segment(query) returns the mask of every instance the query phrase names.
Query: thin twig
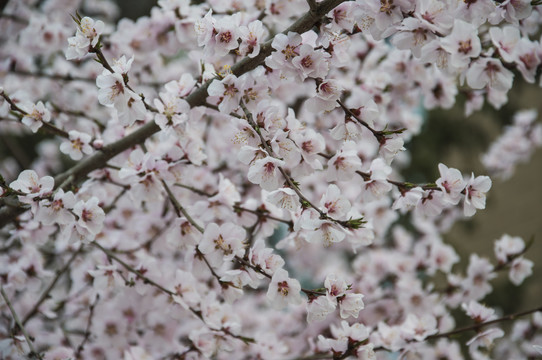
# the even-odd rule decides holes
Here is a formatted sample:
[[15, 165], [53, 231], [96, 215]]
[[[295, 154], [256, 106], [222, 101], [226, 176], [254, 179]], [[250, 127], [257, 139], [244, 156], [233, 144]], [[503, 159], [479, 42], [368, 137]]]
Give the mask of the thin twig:
[[[174, 292], [167, 289], [149, 278], [145, 276], [139, 271], [129, 265], [118, 257], [111, 251], [103, 247], [95, 241], [91, 242], [91, 244], [99, 249], [103, 252], [110, 258], [114, 260], [120, 264], [128, 271], [134, 274], [141, 279], [147, 284], [152, 285], [166, 294], [170, 296], [174, 296], [179, 295]], [[225, 328], [216, 329], [210, 328], [211, 330], [216, 331], [221, 331], [230, 336], [240, 340], [246, 343], [253, 343], [256, 341], [251, 338], [233, 334], [229, 329]], [[205, 321], [201, 312], [190, 307], [187, 308], [197, 317], [205, 323]]]
[[[65, 138], [69, 138], [69, 134], [65, 131], [49, 123], [44, 121], [40, 121], [43, 127], [43, 130], [62, 137]], [[15, 111], [19, 113], [24, 116], [28, 116], [29, 114], [18, 106], [13, 101], [3, 90], [0, 94], [10, 105], [11, 110]]]
[[293, 228], [293, 222], [290, 220], [288, 220], [276, 217], [268, 214], [267, 210], [263, 210], [259, 208], [255, 210], [249, 209], [241, 206], [235, 205], [232, 207], [239, 212], [244, 212], [244, 211], [252, 213], [260, 217], [276, 221], [281, 222], [288, 225], [291, 228]]
[[39, 312], [39, 308], [44, 301], [48, 298], [49, 294], [63, 274], [68, 270], [75, 259], [81, 253], [83, 249], [83, 245], [81, 245], [78, 250], [75, 251], [66, 263], [61, 269], [56, 272], [56, 275], [52, 282], [49, 284], [36, 303], [25, 317], [23, 320], [22, 325], [26, 324], [29, 320]]
[[[477, 331], [482, 328], [495, 324], [507, 321], [515, 320], [516, 318], [542, 311], [542, 306], [539, 307], [511, 314], [492, 320], [480, 323], [477, 323], [447, 332], [433, 335], [431, 335], [420, 341], [412, 340], [409, 342], [423, 342], [434, 339], [446, 337], [447, 338], [462, 333], [470, 331]], [[349, 356], [354, 355], [357, 348], [362, 345], [366, 344], [366, 341], [356, 343], [354, 346], [349, 346], [348, 350], [341, 354], [333, 355], [316, 355], [319, 357], [302, 357], [295, 359], [298, 360], [327, 359], [340, 360], [346, 359]], [[374, 351], [378, 351], [389, 350], [383, 347], [374, 348]]]
[[[142, 126], [128, 135], [111, 144], [105, 146], [99, 151], [81, 161], [73, 167], [55, 177], [55, 184], [63, 183], [67, 188], [73, 183], [78, 182], [85, 178], [92, 171], [104, 167], [109, 160], [125, 150], [143, 142], [148, 138], [160, 131], [160, 127], [156, 123], [151, 121]], [[331, 10], [347, 0], [325, 0], [319, 4], [316, 13], [309, 11], [302, 16], [289, 27], [282, 32], [284, 34], [291, 32], [304, 33], [312, 28]], [[268, 56], [273, 52], [272, 44], [274, 36], [265, 42], [260, 48], [260, 52], [256, 57], [246, 57], [231, 67], [231, 73], [238, 77], [254, 69], [263, 63]], [[0, 207], [0, 228], [11, 222], [19, 215], [28, 210], [28, 206], [19, 202], [19, 206]], [[207, 88], [215, 79], [211, 79], [195, 90], [185, 99], [191, 107], [199, 106], [205, 104], [208, 95]], [[71, 181], [66, 181], [69, 177]]]
[[30, 350], [30, 353], [27, 355], [31, 358], [44, 359], [41, 355], [35, 351], [33, 344], [30, 337], [27, 332], [23, 325], [20, 321], [18, 316], [11, 303], [7, 295], [4, 290], [3, 285], [0, 285], [0, 292], [3, 298], [11, 312], [13, 318], [26, 340], [27, 343]]
[[178, 217], [182, 215], [186, 218], [188, 222], [196, 228], [200, 233], [204, 233], [204, 228], [197, 224], [194, 219], [190, 216], [186, 210], [178, 201], [167, 185], [163, 179], [162, 183], [165, 190], [171, 202], [174, 207]]
[[542, 311], [542, 306], [532, 309], [519, 312], [511, 314], [492, 320], [480, 323], [477, 323], [457, 329], [447, 332], [428, 336], [425, 340], [437, 339], [435, 338], [449, 337], [461, 333], [469, 331], [476, 331], [482, 328], [495, 324], [503, 322], [510, 321], [523, 316]]
[[89, 316], [87, 322], [86, 331], [85, 329], [84, 337], [81, 343], [77, 348], [75, 355], [76, 359], [80, 359], [81, 357], [81, 353], [84, 349], [85, 344], [87, 343], [89, 339], [91, 334], [90, 329], [92, 325], [92, 321], [94, 314], [95, 307], [97, 303], [99, 300], [99, 294], [95, 299], [94, 303], [91, 304], [89, 308]]
[[199, 195], [205, 196], [208, 197], [212, 197], [218, 194], [218, 192], [212, 193], [205, 192], [204, 190], [198, 189], [194, 187], [186, 185], [179, 183], [175, 183], [172, 185], [179, 187], [189, 190]]
[[106, 126], [99, 121], [99, 119], [92, 117], [81, 111], [63, 109], [55, 103], [49, 102], [49, 103], [53, 108], [56, 112], [63, 113], [69, 115], [80, 117], [83, 117], [91, 121], [96, 125], [97, 125], [100, 130], [101, 131], [105, 130]]
[[[286, 223], [289, 227], [293, 227], [293, 221], [289, 220], [282, 219], [268, 214], [266, 210], [259, 209], [253, 210], [237, 205], [233, 205], [233, 209], [240, 212], [246, 211], [265, 218], [276, 221]], [[175, 183], [172, 185], [179, 187], [184, 188], [202, 196], [211, 197], [215, 196], [219, 193], [217, 192], [211, 194], [200, 189], [190, 186], [179, 183]]]
[[[269, 274], [263, 270], [260, 266], [251, 264], [248, 260], [235, 255], [234, 259], [240, 264], [246, 267], [248, 267], [270, 279], [272, 279], [272, 275]], [[322, 296], [326, 295], [326, 292], [322, 291], [319, 290], [321, 289], [309, 289], [301, 288], [301, 291], [305, 293], [307, 296], [311, 297]]]
[[381, 131], [373, 129], [369, 124], [360, 118], [356, 115], [349, 109], [346, 106], [341, 100], [337, 100], [337, 102], [347, 115], [354, 118], [360, 124], [365, 127], [372, 132], [372, 133], [381, 144], [386, 140], [386, 136], [394, 134], [399, 134], [405, 131], [407, 129], [389, 130], [391, 131], [381, 130]]
[[160, 237], [164, 232], [164, 231], [168, 229], [172, 222], [171, 220], [167, 220], [164, 226], [157, 230], [153, 236], [142, 244], [134, 248], [124, 250], [112, 249], [110, 249], [116, 253], [123, 254], [127, 254], [132, 253], [139, 250], [143, 248], [147, 248], [150, 252], [150, 247], [154, 241]]
[[[305, 208], [310, 207], [318, 212], [320, 219], [327, 220], [340, 225], [345, 228], [358, 228], [363, 223], [362, 219], [353, 219], [345, 221], [336, 219], [330, 216], [315, 205], [301, 192], [298, 186], [282, 166], [278, 166], [278, 169], [286, 181], [289, 187], [298, 195], [300, 204]], [[245, 114], [246, 118], [250, 125], [259, 136], [261, 144], [270, 157], [278, 159], [264, 137], [263, 136], [259, 127], [254, 121], [252, 115], [241, 100], [240, 106]]]

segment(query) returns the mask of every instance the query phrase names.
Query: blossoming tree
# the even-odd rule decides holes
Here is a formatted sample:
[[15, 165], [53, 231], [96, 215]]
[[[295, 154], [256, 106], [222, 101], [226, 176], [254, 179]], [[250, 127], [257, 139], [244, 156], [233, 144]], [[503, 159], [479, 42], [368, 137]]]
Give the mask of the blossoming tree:
[[[9, 1], [1, 16], [0, 131], [7, 137], [23, 133], [40, 133], [37, 157], [30, 163], [18, 152], [0, 157], [0, 280], [1, 286], [0, 357], [4, 359], [348, 359], [523, 359], [541, 356], [542, 307], [504, 316], [483, 304], [499, 271], [506, 271], [512, 284], [519, 285], [532, 273], [533, 262], [523, 257], [530, 243], [505, 234], [495, 242], [495, 260], [471, 254], [466, 267], [459, 267], [459, 254], [441, 237], [453, 223], [484, 209], [492, 183], [490, 177], [438, 164], [439, 177], [430, 183], [415, 184], [400, 176], [407, 159], [404, 144], [421, 131], [422, 109], [451, 108], [459, 94], [466, 94], [466, 114], [479, 110], [486, 101], [497, 109], [504, 104], [515, 80], [540, 83], [542, 48], [538, 39], [542, 17], [538, 0], [353, 0], [208, 0], [160, 0], [149, 16], [115, 23], [116, 7], [108, 1]], [[505, 177], [542, 142], [542, 129], [533, 110], [521, 112], [482, 158], [490, 175]], [[519, 316], [511, 333], [504, 333], [499, 323]], [[473, 319], [468, 327], [456, 326], [458, 312]], [[472, 336], [466, 343], [452, 336], [461, 332]]]

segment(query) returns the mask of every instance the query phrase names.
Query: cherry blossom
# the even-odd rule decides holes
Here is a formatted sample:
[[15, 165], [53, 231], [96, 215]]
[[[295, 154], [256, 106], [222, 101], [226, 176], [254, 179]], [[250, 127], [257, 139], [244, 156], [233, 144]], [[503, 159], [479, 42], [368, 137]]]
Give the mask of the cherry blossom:
[[337, 305], [335, 301], [331, 301], [328, 297], [320, 296], [313, 299], [309, 299], [307, 306], [307, 321], [309, 324], [315, 322], [321, 321], [325, 319], [328, 315], [335, 311]]
[[299, 48], [299, 54], [292, 59], [291, 62], [300, 80], [303, 80], [308, 77], [319, 78], [323, 78], [327, 75], [329, 68], [326, 58], [330, 55], [320, 50], [314, 50], [309, 44], [302, 44]]
[[65, 192], [61, 189], [55, 192], [53, 199], [49, 200], [43, 200], [40, 204], [39, 213], [38, 211], [37, 217], [43, 224], [50, 225], [54, 223], [61, 224], [69, 224], [75, 220], [75, 219], [70, 210], [74, 207], [76, 200], [75, 195], [71, 192]]
[[466, 184], [460, 171], [456, 169], [450, 168], [443, 164], [439, 164], [438, 166], [441, 177], [435, 182], [440, 189], [444, 192], [446, 201], [452, 204], [457, 204], [460, 200], [461, 196], [461, 192], [465, 189]]
[[231, 223], [226, 223], [220, 226], [211, 222], [205, 230], [201, 241], [198, 246], [198, 249], [204, 254], [208, 255], [209, 261], [213, 264], [218, 265], [221, 259], [230, 260], [236, 256], [242, 256], [244, 252], [243, 244], [243, 240], [245, 236], [245, 232], [242, 228]]
[[267, 293], [267, 299], [274, 308], [281, 309], [291, 304], [294, 305], [300, 304], [302, 300], [300, 293], [301, 287], [299, 282], [295, 279], [289, 278], [287, 270], [279, 269], [273, 274]]
[[264, 190], [272, 191], [278, 188], [281, 177], [279, 167], [284, 166], [285, 162], [284, 161], [267, 156], [267, 157], [257, 160], [250, 166], [247, 176], [249, 181], [255, 184], [259, 184]]
[[34, 133], [38, 131], [38, 129], [42, 126], [43, 122], [50, 122], [51, 118], [50, 112], [40, 100], [37, 104], [30, 104], [26, 107], [28, 108], [27, 113], [22, 117], [21, 122], [30, 128]]
[[190, 108], [189, 104], [184, 100], [179, 98], [177, 94], [167, 92], [165, 93], [160, 93], [161, 100], [155, 98], [154, 104], [160, 113], [155, 116], [155, 121], [160, 128], [164, 130], [169, 126], [174, 127], [188, 120], [187, 114]]
[[340, 317], [344, 319], [349, 317], [353, 317], [357, 319], [359, 315], [359, 312], [365, 308], [364, 302], [363, 301], [364, 295], [360, 294], [350, 293], [346, 293], [343, 298], [339, 298], [340, 313]]
[[132, 91], [127, 88], [124, 82], [122, 75], [118, 73], [112, 73], [105, 69], [102, 74], [97, 77], [96, 82], [97, 86], [101, 89], [98, 92], [98, 99], [101, 104], [107, 106], [114, 107], [117, 111], [122, 124], [126, 126], [133, 124], [135, 120], [143, 118], [145, 113], [144, 105], [140, 98]]
[[32, 170], [25, 170], [20, 173], [16, 181], [10, 183], [9, 187], [15, 190], [19, 191], [24, 194], [19, 197], [22, 200], [27, 199], [27, 200], [42, 196], [47, 195], [53, 190], [54, 183], [54, 179], [50, 176], [46, 176], [39, 178], [36, 172]]
[[98, 234], [102, 230], [105, 216], [103, 209], [99, 205], [99, 198], [93, 197], [86, 201], [80, 200], [74, 205], [73, 212], [78, 218], [77, 223], [78, 225], [87, 230], [94, 235]]
[[90, 135], [85, 133], [80, 132], [75, 130], [69, 132], [69, 142], [63, 142], [60, 146], [60, 151], [66, 154], [74, 160], [80, 160], [83, 156], [83, 154], [90, 154], [94, 151], [90, 143], [92, 139]]
[[532, 267], [533, 269], [534, 263], [530, 260], [526, 259], [522, 257], [518, 257], [512, 261], [510, 267], [509, 278], [512, 283], [516, 285], [520, 285], [524, 280], [526, 278], [530, 276], [533, 272]]
[[486, 58], [484, 59], [480, 59], [471, 63], [467, 72], [466, 73], [467, 82], [470, 87], [474, 89], [481, 89], [487, 86], [487, 87], [506, 92], [512, 87], [513, 79], [513, 73], [506, 69], [499, 60]]
[[267, 201], [283, 209], [291, 211], [295, 211], [298, 207], [298, 200], [297, 195], [293, 189], [289, 188], [280, 188], [269, 193], [267, 197]]
[[340, 189], [335, 185], [331, 184], [322, 198], [320, 203], [326, 213], [333, 218], [338, 219], [342, 218], [349, 212], [351, 208], [351, 204], [345, 197], [341, 195]]
[[487, 307], [475, 301], [472, 300], [468, 303], [461, 304], [463, 309], [469, 317], [473, 319], [477, 322], [485, 322], [496, 318], [495, 311], [494, 309], [487, 308]]
[[481, 51], [481, 47], [480, 40], [478, 36], [478, 31], [475, 25], [471, 24], [457, 18], [454, 22], [453, 29], [451, 33], [441, 41], [442, 47], [451, 54], [451, 63], [454, 67], [462, 69], [468, 65], [471, 58], [477, 57]]
[[328, 180], [338, 180], [342, 181], [349, 180], [354, 174], [356, 170], [361, 170], [362, 161], [358, 156], [353, 142], [346, 142], [342, 149], [329, 159], [328, 163], [327, 176]]
[[333, 109], [338, 106], [337, 101], [341, 94], [342, 88], [338, 82], [332, 79], [328, 79], [323, 81], [318, 85], [316, 97], [313, 97], [307, 100], [306, 105], [310, 112], [318, 113], [324, 111], [329, 111]]
[[75, 36], [68, 39], [69, 47], [66, 52], [66, 60], [79, 59], [88, 54], [89, 50], [97, 45], [105, 26], [104, 22], [100, 20], [96, 21], [89, 17], [85, 17], [78, 20], [78, 28]]
[[208, 93], [211, 98], [209, 101], [217, 100], [219, 111], [228, 114], [238, 107], [242, 89], [236, 75], [229, 74], [222, 80], [213, 80], [208, 89]]
[[246, 55], [252, 58], [258, 55], [260, 51], [260, 47], [261, 43], [266, 37], [267, 31], [262, 22], [258, 20], [249, 23], [248, 26], [243, 26], [239, 27], [238, 31], [241, 42], [239, 46], [239, 51], [241, 55]]
[[471, 177], [467, 183], [465, 189], [464, 212], [465, 216], [473, 216], [477, 209], [484, 209], [486, 201], [486, 193], [488, 192], [492, 185], [491, 179], [486, 176], [479, 176], [475, 178], [473, 173]]
[[[454, 226], [494, 203], [492, 184], [513, 177], [517, 164], [528, 161], [542, 142], [542, 128], [536, 111], [515, 109], [508, 97], [523, 80], [535, 87], [541, 85], [540, 1], [337, 0], [196, 1], [160, 0], [144, 17], [125, 19], [114, 1], [76, 2], [53, 0], [38, 2], [7, 2], [2, 17], [0, 112], [2, 137], [0, 163], [0, 280], [2, 286], [0, 358], [238, 359], [334, 358], [513, 359], [534, 358], [540, 348], [541, 308], [507, 310], [498, 302], [502, 280], [522, 292], [538, 277], [526, 224], [518, 234], [497, 236], [492, 249], [490, 239], [480, 239], [480, 255], [450, 243]], [[456, 117], [483, 111], [485, 105], [506, 110], [494, 125], [503, 129], [480, 158], [489, 175], [474, 176], [474, 162], [420, 163], [414, 150], [416, 139], [441, 140], [430, 123], [442, 110], [453, 110]], [[504, 334], [496, 325], [513, 318], [512, 330]], [[434, 173], [433, 178], [415, 169], [420, 165]], [[471, 339], [455, 335], [470, 332]]]
[[423, 316], [419, 317], [413, 314], [409, 314], [406, 319], [401, 328], [406, 337], [421, 341], [430, 335], [437, 333], [437, 322], [435, 317], [429, 314], [424, 314]]

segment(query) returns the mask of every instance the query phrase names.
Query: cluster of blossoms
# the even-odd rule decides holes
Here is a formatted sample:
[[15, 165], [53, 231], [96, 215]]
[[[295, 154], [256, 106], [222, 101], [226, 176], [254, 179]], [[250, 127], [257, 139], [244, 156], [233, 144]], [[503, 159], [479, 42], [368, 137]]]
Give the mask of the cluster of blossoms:
[[[453, 336], [459, 309], [472, 319], [475, 334], [466, 344], [469, 357], [477, 359], [534, 357], [542, 348], [542, 312], [534, 310], [507, 335], [498, 325], [498, 310], [483, 305], [503, 269], [516, 287], [532, 274], [533, 262], [523, 256], [529, 247], [521, 238], [505, 235], [495, 242], [495, 261], [472, 253], [463, 269], [458, 253], [442, 236], [456, 222], [484, 209], [492, 179], [436, 163], [440, 176], [433, 182], [418, 185], [402, 180], [401, 170], [409, 164], [405, 145], [420, 132], [424, 119], [421, 109], [452, 108], [460, 94], [466, 94], [465, 112], [470, 115], [487, 101], [497, 109], [505, 104], [516, 74], [529, 83], [542, 83], [539, 34], [542, 17], [537, 1], [341, 0], [198, 1], [160, 0], [148, 16], [110, 26], [117, 11], [110, 2], [48, 0], [36, 5], [31, 0], [9, 3], [0, 22], [6, 29], [0, 70], [0, 131], [12, 136], [38, 131], [53, 134], [40, 141], [32, 164], [15, 156], [0, 157], [0, 283], [1, 287], [0, 357], [11, 360], [25, 355], [39, 359], [283, 359], [298, 358], [361, 359], [412, 358], [462, 359], [466, 354]], [[516, 162], [526, 160], [542, 138], [535, 112], [521, 112], [483, 158], [489, 172], [510, 176]], [[104, 20], [78, 16], [81, 9]]]
[[517, 163], [528, 161], [532, 153], [534, 148], [542, 146], [542, 125], [535, 122], [538, 114], [536, 110], [527, 110], [518, 113], [514, 116], [512, 124], [506, 128], [503, 134], [497, 139], [483, 156], [482, 161], [485, 167], [489, 170], [491, 174], [506, 179], [510, 177], [513, 173]]

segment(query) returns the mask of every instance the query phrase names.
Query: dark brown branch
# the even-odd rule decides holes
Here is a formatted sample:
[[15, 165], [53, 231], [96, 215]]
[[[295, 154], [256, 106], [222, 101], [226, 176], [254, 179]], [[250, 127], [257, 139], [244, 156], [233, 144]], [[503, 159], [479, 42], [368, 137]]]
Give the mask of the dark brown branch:
[[[104, 167], [109, 160], [124, 151], [134, 146], [143, 142], [160, 130], [159, 126], [154, 122], [148, 122], [135, 131], [114, 143], [107, 145], [100, 151], [87, 158], [65, 172], [55, 177], [55, 184], [62, 184], [63, 189], [68, 188], [82, 180], [92, 171]], [[316, 25], [322, 17], [338, 5], [347, 0], [326, 0], [318, 4], [317, 10], [307, 12], [283, 32], [284, 35], [290, 32], [304, 33]], [[234, 65], [231, 70], [234, 75], [239, 76], [255, 68], [263, 63], [266, 57], [270, 55], [273, 50], [271, 46], [273, 39], [270, 39], [261, 46], [260, 53], [253, 58], [246, 57]], [[24, 212], [29, 208], [20, 203], [18, 207], [4, 207], [0, 208], [0, 228], [13, 221], [16, 217]], [[205, 104], [207, 96], [207, 88], [214, 79], [211, 79], [194, 91], [185, 99], [191, 107], [199, 106]]]
[[374, 129], [366, 122], [353, 113], [341, 100], [337, 100], [337, 102], [344, 111], [346, 115], [355, 119], [359, 123], [366, 128], [371, 131], [371, 132], [381, 144], [386, 140], [386, 136], [394, 134], [398, 134], [403, 132], [407, 129], [392, 130], [388, 131], [384, 130], [379, 131]]

